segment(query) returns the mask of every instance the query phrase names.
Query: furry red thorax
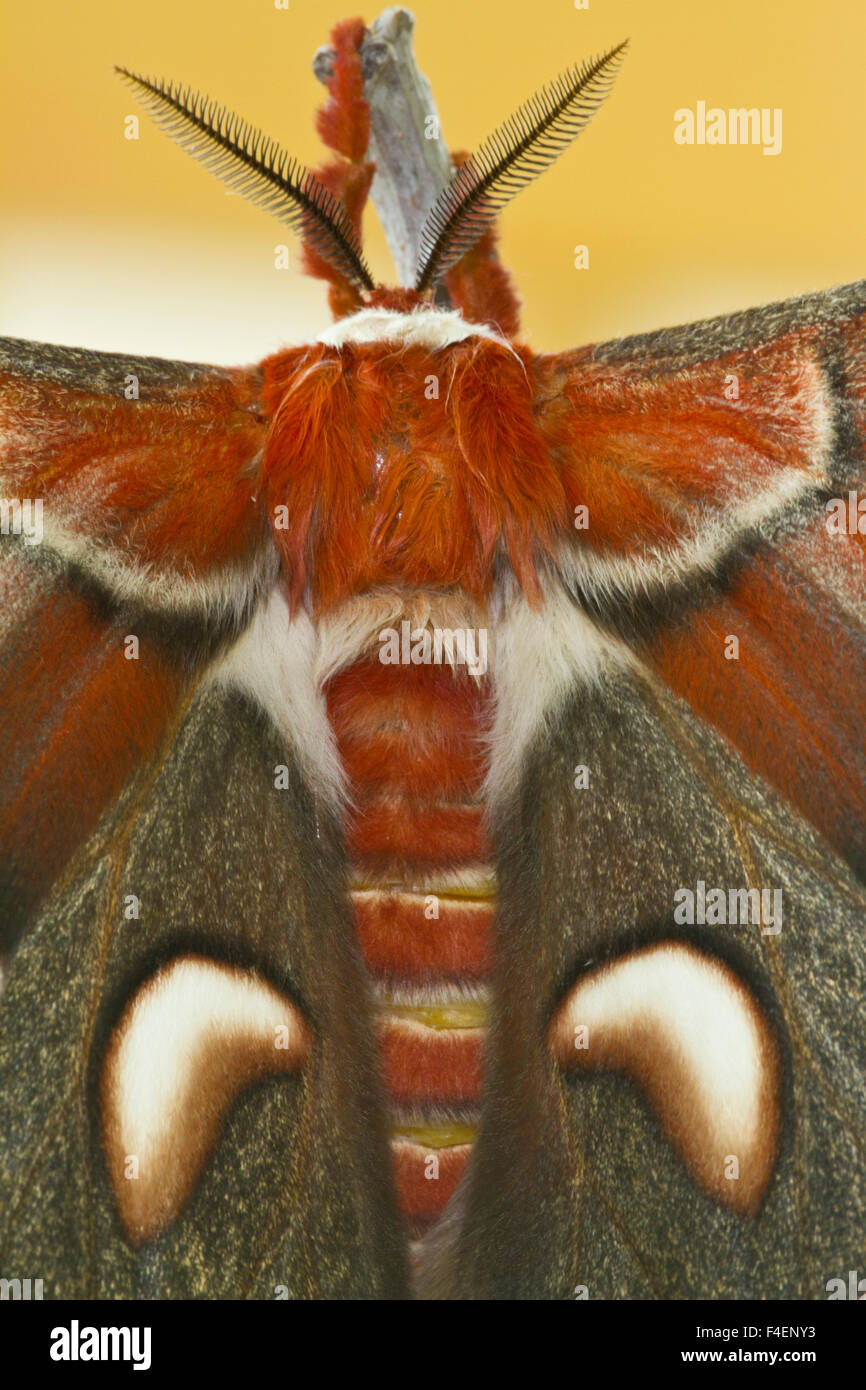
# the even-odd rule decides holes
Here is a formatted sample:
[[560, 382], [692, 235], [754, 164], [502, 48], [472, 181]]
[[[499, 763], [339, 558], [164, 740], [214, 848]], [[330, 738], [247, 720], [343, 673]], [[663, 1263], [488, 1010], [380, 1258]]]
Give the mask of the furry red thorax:
[[319, 344], [279, 353], [265, 362], [264, 408], [272, 421], [263, 454], [268, 511], [294, 607], [307, 590], [317, 612], [375, 585], [460, 586], [479, 599], [489, 593], [499, 555], [505, 554], [527, 595], [538, 597], [537, 563], [551, 549], [555, 532], [568, 525], [568, 507], [559, 474], [534, 420], [532, 388], [524, 357], [495, 339], [475, 337], [438, 350], [390, 344], [346, 345], [338, 350]]

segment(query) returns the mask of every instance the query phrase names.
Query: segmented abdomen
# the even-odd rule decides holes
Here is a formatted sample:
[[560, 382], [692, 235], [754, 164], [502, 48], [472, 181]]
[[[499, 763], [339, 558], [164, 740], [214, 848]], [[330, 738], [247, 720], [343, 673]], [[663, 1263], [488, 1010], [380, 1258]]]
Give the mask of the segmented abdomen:
[[398, 1197], [412, 1235], [418, 1236], [440, 1215], [463, 1170], [474, 1138], [481, 1084], [481, 1048], [487, 1012], [486, 981], [495, 886], [481, 796], [485, 765], [482, 741], [487, 711], [487, 681], [474, 679], [463, 666], [385, 665], [372, 656], [334, 676], [327, 687], [328, 710], [355, 805], [345, 823], [359, 941], [378, 998], [382, 1062], [391, 1108], [392, 1141]]

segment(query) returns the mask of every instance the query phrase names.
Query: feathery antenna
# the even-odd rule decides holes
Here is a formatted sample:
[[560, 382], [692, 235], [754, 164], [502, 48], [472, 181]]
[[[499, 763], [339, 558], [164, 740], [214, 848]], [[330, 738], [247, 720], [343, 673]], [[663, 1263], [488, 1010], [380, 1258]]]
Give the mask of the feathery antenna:
[[281, 149], [276, 142], [216, 102], [190, 89], [170, 82], [148, 80], [119, 66], [114, 70], [124, 79], [159, 125], [188, 152], [232, 189], [254, 204], [274, 214], [296, 232], [303, 232], [308, 242], [349, 280], [367, 290], [375, 286], [362, 255], [357, 238], [341, 204], [307, 169]]
[[430, 289], [482, 235], [498, 212], [528, 183], [550, 166], [587, 124], [609, 92], [627, 46], [627, 40], [600, 57], [567, 70], [524, 103], [482, 143], [479, 149], [460, 167], [429, 213], [423, 232], [415, 289]]

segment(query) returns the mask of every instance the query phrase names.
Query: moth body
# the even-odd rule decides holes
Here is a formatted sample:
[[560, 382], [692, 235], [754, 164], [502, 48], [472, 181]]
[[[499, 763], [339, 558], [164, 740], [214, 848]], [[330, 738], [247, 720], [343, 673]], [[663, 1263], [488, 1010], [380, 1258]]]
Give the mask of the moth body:
[[518, 338], [518, 300], [497, 252], [493, 217], [579, 134], [608, 91], [625, 46], [555, 78], [456, 168], [420, 225], [415, 289], [375, 289], [358, 237], [373, 176], [360, 20], [338, 25], [320, 132], [337, 159], [312, 174], [233, 114], [186, 88], [124, 74], [158, 121], [218, 176], [300, 232], [307, 269], [327, 280], [335, 324], [318, 339], [234, 369], [0, 339], [0, 682], [5, 757], [0, 789], [0, 1268], [44, 1271], [57, 1297], [446, 1299], [815, 1298], [861, 1258], [866, 1192], [863, 1048], [866, 763], [863, 759], [866, 554], [860, 529], [827, 530], [828, 500], [861, 496], [866, 486], [866, 282], [635, 338], [537, 355]]
[[355, 925], [376, 1000], [383, 1072], [388, 1094], [398, 1200], [412, 1235], [419, 1236], [444, 1207], [463, 1170], [474, 1134], [481, 1091], [481, 1052], [486, 1019], [490, 929], [495, 903], [495, 878], [481, 792], [485, 773], [484, 736], [489, 700], [488, 681], [476, 681], [464, 671], [427, 665], [382, 665], [374, 651], [331, 679], [327, 688], [328, 708], [352, 802], [345, 824]]
[[[534, 560], [534, 536], [521, 535], [506, 490], [492, 487], [490, 460], [509, 456], [495, 434], [507, 427], [508, 413], [472, 418], [479, 385], [502, 368], [504, 396], [523, 373], [517, 353], [491, 329], [419, 303], [401, 312], [406, 295], [380, 292], [377, 306], [338, 323], [298, 361], [273, 363], [273, 379], [297, 381], [273, 410], [279, 431], [265, 455], [269, 496], [285, 498], [288, 517], [309, 517], [306, 534], [286, 536], [286, 554], [315, 556], [305, 597], [315, 623], [325, 616], [331, 635], [324, 695], [348, 794], [344, 822], [356, 930], [375, 996], [398, 1200], [410, 1236], [420, 1237], [443, 1211], [469, 1157], [481, 1097], [482, 1053], [495, 881], [484, 796], [491, 720], [491, 685], [487, 668], [489, 608], [497, 570], [508, 564], [506, 536]], [[298, 436], [308, 441], [324, 497], [310, 510], [298, 464]], [[346, 528], [317, 536], [318, 507], [343, 515]], [[341, 649], [333, 636], [343, 628], [347, 635]]]

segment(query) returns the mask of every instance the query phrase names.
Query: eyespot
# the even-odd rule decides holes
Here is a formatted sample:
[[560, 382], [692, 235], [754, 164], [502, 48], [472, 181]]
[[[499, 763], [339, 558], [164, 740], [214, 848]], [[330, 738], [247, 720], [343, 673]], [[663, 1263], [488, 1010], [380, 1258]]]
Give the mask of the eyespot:
[[776, 1040], [760, 1006], [748, 987], [728, 966], [682, 943], [666, 942], [624, 956], [579, 979], [557, 1011], [549, 1029], [549, 1047], [558, 1065], [570, 1070], [618, 1070], [632, 1077], [643, 1089], [670, 1140], [696, 1182], [710, 1194], [744, 1216], [756, 1213], [772, 1174], [780, 1130], [781, 1069]]
[[174, 1221], [191, 1193], [216, 1142], [231, 1104], [245, 1087], [267, 1075], [294, 1072], [307, 1061], [312, 1035], [297, 1006], [258, 975], [203, 958], [187, 956], [178, 958], [139, 987], [112, 1034], [101, 1075], [102, 1131], [110, 1181], [127, 1236], [135, 1244], [153, 1237]]

